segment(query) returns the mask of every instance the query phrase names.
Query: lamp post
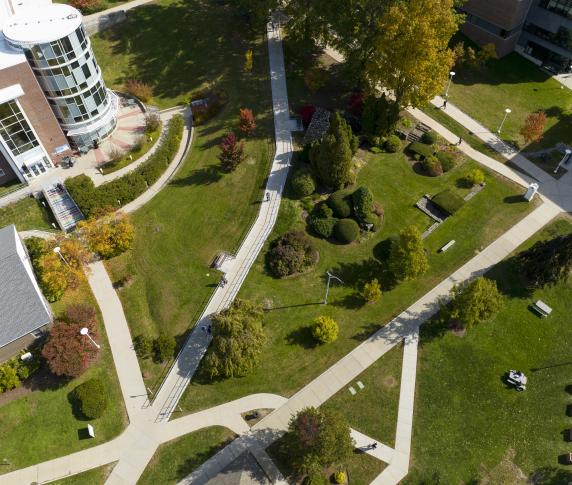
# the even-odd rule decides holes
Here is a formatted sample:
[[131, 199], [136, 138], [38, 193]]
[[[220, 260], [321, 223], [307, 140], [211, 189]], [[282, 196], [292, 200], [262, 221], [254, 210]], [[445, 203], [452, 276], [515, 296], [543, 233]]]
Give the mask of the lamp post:
[[54, 247], [53, 252], [59, 255], [60, 259], [71, 269], [71, 267], [61, 252], [61, 248], [59, 246], [55, 246], [57, 247]]
[[342, 280], [328, 271], [326, 272], [328, 276], [326, 291], [325, 296], [323, 302], [324, 305], [326, 305], [329, 292], [330, 284], [331, 279], [334, 279], [338, 281], [342, 284], [344, 284]]
[[80, 334], [88, 337], [91, 342], [96, 348], [100, 349], [100, 345], [96, 343], [93, 339], [89, 334], [89, 332], [88, 328], [84, 327], [80, 329]]
[[449, 74], [449, 78], [446, 90], [444, 96], [446, 99], [448, 96], [449, 91], [452, 81], [453, 77], [457, 74], [453, 71], [450, 71]]
[[505, 114], [501, 123], [497, 131], [497, 132], [500, 136], [502, 128], [508, 116], [511, 112], [511, 110], [510, 108], [506, 108], [505, 110]]
[[553, 172], [555, 174], [556, 174], [562, 164], [567, 160], [568, 160], [572, 152], [570, 149], [566, 149], [565, 152], [565, 154], [556, 167]]

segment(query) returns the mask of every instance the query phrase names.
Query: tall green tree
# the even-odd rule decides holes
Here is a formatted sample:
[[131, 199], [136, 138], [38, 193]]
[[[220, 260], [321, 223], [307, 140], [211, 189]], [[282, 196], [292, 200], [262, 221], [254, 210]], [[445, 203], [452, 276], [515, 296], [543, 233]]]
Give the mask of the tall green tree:
[[237, 299], [230, 307], [214, 315], [211, 320], [213, 340], [204, 360], [205, 369], [212, 378], [222, 377], [223, 378], [247, 375], [260, 361], [263, 346], [266, 342], [266, 337], [263, 325], [263, 312], [260, 306], [250, 301]]
[[372, 95], [367, 97], [364, 103], [364, 109], [362, 119], [362, 127], [365, 134], [374, 137], [385, 137], [392, 133], [395, 126], [399, 118], [399, 107], [397, 103], [388, 99], [385, 92], [380, 96]]
[[497, 287], [496, 282], [484, 277], [480, 277], [466, 285], [457, 285], [451, 291], [451, 295], [452, 299], [447, 310], [448, 318], [458, 321], [463, 327], [468, 329], [491, 318], [501, 307], [503, 299]]
[[236, 5], [241, 13], [248, 21], [252, 25], [258, 25], [266, 21], [269, 17], [269, 12], [275, 9], [278, 4], [278, 0], [233, 0], [232, 4]]
[[338, 112], [330, 117], [330, 126], [326, 134], [318, 144], [314, 145], [310, 152], [310, 159], [316, 175], [324, 185], [337, 189], [342, 187], [351, 182], [352, 159], [357, 149], [358, 143], [357, 139], [353, 134], [351, 128]]
[[522, 273], [526, 280], [529, 287], [534, 288], [539, 288], [547, 285], [554, 284], [567, 278], [572, 270], [572, 234], [568, 234], [551, 239], [537, 242], [529, 249], [520, 253], [516, 258], [518, 264]]
[[378, 24], [379, 33], [375, 39], [375, 51], [368, 56], [365, 71], [370, 90], [374, 92], [381, 87], [389, 89], [400, 107], [424, 105], [442, 90], [454, 61], [454, 54], [448, 46], [451, 37], [457, 30], [461, 17], [455, 12], [453, 0], [416, 0], [414, 1], [399, 1], [390, 6], [381, 17]]
[[308, 407], [300, 411], [291, 418], [285, 440], [288, 456], [294, 469], [301, 473], [311, 474], [319, 473], [326, 467], [334, 465], [342, 465], [347, 462], [353, 453], [354, 443], [350, 433], [350, 427], [345, 417], [339, 413], [329, 410], [324, 410]]
[[425, 273], [428, 269], [429, 265], [420, 231], [414, 226], [409, 226], [402, 230], [397, 239], [393, 241], [390, 248], [389, 267], [397, 281], [413, 279]]

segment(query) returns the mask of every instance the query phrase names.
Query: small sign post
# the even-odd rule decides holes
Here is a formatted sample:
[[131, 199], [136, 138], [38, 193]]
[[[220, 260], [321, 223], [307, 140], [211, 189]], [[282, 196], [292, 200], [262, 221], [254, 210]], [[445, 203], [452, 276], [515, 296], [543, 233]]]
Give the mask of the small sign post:
[[89, 423], [87, 427], [88, 431], [88, 435], [92, 438], [95, 438], [95, 434], [93, 426], [90, 424]]

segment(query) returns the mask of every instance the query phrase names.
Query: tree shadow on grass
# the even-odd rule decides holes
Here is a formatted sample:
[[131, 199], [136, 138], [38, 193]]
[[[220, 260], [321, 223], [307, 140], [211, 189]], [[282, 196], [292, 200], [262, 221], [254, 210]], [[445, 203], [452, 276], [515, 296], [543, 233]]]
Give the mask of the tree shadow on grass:
[[340, 299], [336, 299], [332, 301], [332, 305], [338, 307], [349, 309], [357, 309], [362, 307], [366, 304], [363, 298], [358, 292], [354, 292], [354, 293], [347, 295]]
[[306, 349], [312, 349], [317, 346], [317, 342], [312, 335], [312, 331], [310, 326], [305, 326], [294, 330], [287, 335], [286, 340], [289, 345], [297, 345], [302, 347]]
[[382, 325], [375, 323], [368, 323], [360, 328], [358, 333], [354, 334], [352, 337], [353, 340], [360, 341], [364, 341], [380, 329]]
[[221, 449], [233, 440], [229, 438], [222, 443], [215, 445], [211, 446], [205, 451], [199, 452], [194, 454], [177, 467], [176, 474], [176, 479], [181, 480], [195, 470], [199, 466], [217, 453]]
[[[566, 485], [572, 481], [572, 472], [555, 467], [544, 467], [535, 471], [530, 475], [529, 479], [531, 483], [546, 485]], [[562, 465], [563, 458], [562, 456], [558, 457], [558, 462]]]
[[503, 199], [503, 202], [507, 204], [517, 204], [515, 203], [527, 204], [527, 203], [522, 195], [510, 195], [512, 196], [508, 196]]
[[[344, 281], [344, 285], [354, 289], [359, 293], [363, 288], [364, 284], [376, 278], [381, 286], [382, 291], [390, 291], [395, 285], [395, 279], [389, 270], [386, 261], [380, 262], [380, 259], [370, 258], [359, 262], [341, 263], [332, 269], [333, 273]], [[345, 302], [353, 306], [357, 304], [356, 295], [353, 295]], [[374, 251], [375, 255], [377, 245]]]
[[527, 287], [521, 275], [519, 264], [514, 256], [510, 258], [502, 261], [496, 265], [484, 276], [495, 281], [500, 291], [511, 298], [528, 298], [532, 296], [533, 290]]
[[84, 415], [81, 409], [81, 404], [79, 400], [75, 394], [75, 388], [67, 394], [67, 399], [70, 405], [73, 416], [79, 421], [90, 421], [90, 418]]
[[213, 165], [192, 171], [190, 175], [186, 177], [176, 179], [169, 184], [172, 186], [179, 186], [179, 187], [196, 185], [197, 186], [206, 186], [218, 182], [223, 176], [223, 174], [219, 167]]

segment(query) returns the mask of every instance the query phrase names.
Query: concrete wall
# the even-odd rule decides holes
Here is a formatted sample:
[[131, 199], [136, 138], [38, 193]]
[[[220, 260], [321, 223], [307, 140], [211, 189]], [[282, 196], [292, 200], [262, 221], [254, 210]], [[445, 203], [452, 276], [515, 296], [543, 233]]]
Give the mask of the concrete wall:
[[469, 0], [461, 6], [463, 11], [473, 14], [505, 30], [511, 30], [520, 26], [524, 21], [530, 6], [533, 0]]
[[496, 48], [497, 57], [503, 57], [505, 56], [514, 50], [520, 35], [520, 31], [517, 32], [509, 38], [502, 38], [491, 33], [473, 24], [467, 22], [461, 26], [461, 31], [474, 42], [480, 46], [490, 43], [494, 44]]
[[[22, 350], [32, 348], [39, 343], [43, 341], [43, 338], [36, 339], [31, 333], [20, 338], [1, 348], [0, 349], [0, 364], [18, 355]], [[48, 330], [50, 325], [46, 325], [38, 329], [43, 331], [44, 333]]]
[[54, 164], [58, 165], [62, 157], [71, 153], [66, 151], [58, 156], [53, 155], [55, 148], [64, 145], [69, 144], [54, 114], [41, 89], [31, 68], [27, 62], [24, 62], [0, 71], [0, 89], [8, 87], [16, 84], [20, 84], [25, 94], [17, 99], [37, 134], [42, 144], [46, 150]]
[[127, 16], [125, 10], [114, 12], [107, 14], [98, 16], [94, 18], [84, 18], [83, 24], [86, 31], [89, 36], [102, 31], [126, 20]]
[[4, 157], [0, 151], [0, 168], [6, 175], [0, 175], [0, 186], [8, 183], [14, 180], [18, 180], [18, 178], [10, 165]]

